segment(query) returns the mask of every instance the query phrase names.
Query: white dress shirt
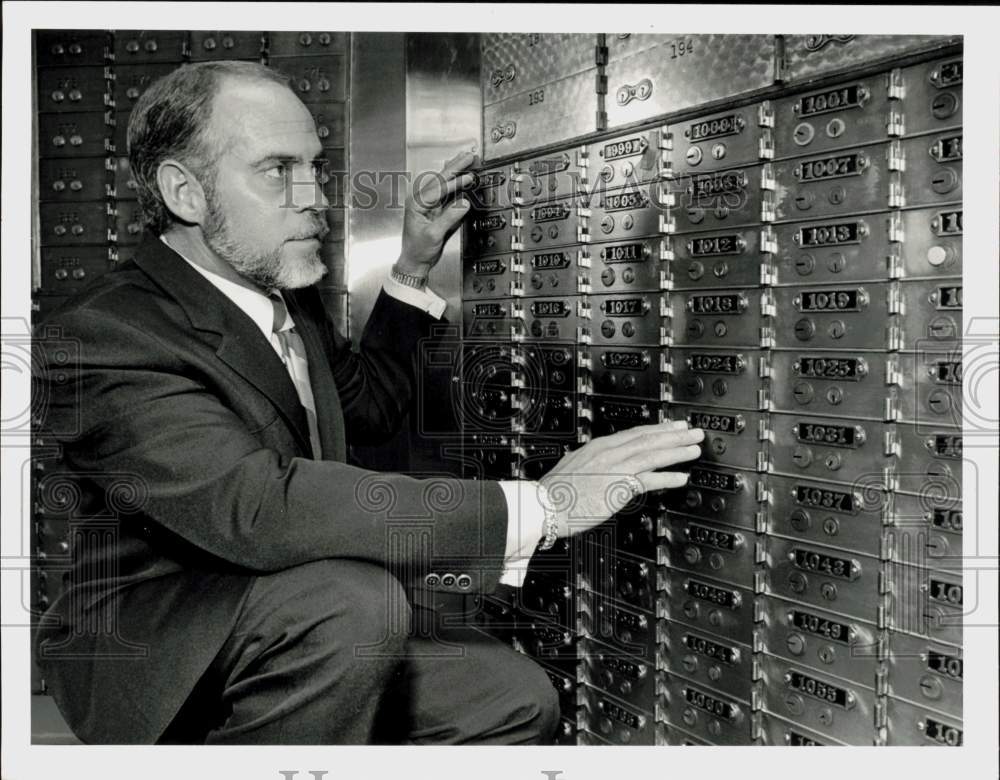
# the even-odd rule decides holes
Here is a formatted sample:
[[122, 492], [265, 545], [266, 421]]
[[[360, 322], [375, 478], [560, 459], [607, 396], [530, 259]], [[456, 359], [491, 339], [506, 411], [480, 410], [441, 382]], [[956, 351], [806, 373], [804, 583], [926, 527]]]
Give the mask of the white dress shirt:
[[[544, 535], [544, 511], [537, 497], [536, 482], [511, 480], [498, 483], [504, 495], [508, 511], [508, 519], [504, 560], [504, 570], [500, 578], [500, 583], [517, 587], [522, 585], [528, 561], [538, 543]], [[263, 293], [240, 285], [202, 267], [181, 255], [193, 268], [228, 298], [254, 322], [279, 356], [283, 356], [280, 340], [273, 330], [274, 309], [271, 300]], [[436, 319], [440, 319], [446, 307], [446, 301], [426, 287], [420, 290], [396, 282], [389, 276], [382, 285], [388, 295], [428, 313]], [[523, 527], [527, 532], [523, 538], [520, 532]], [[160, 240], [170, 246], [162, 235]], [[286, 319], [292, 319], [289, 312]]]

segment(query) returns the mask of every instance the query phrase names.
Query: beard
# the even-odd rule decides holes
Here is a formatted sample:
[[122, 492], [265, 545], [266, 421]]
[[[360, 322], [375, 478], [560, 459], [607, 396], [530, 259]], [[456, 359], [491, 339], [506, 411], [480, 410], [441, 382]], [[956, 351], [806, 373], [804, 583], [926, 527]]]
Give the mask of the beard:
[[[328, 272], [320, 258], [318, 250], [305, 257], [281, 257], [285, 241], [267, 249], [247, 242], [234, 231], [212, 186], [205, 190], [207, 205], [206, 219], [202, 229], [206, 244], [218, 257], [231, 266], [237, 273], [264, 290], [287, 290], [303, 288], [316, 283]], [[310, 212], [312, 224], [289, 239], [316, 237], [321, 241], [329, 231], [325, 218], [315, 212]]]

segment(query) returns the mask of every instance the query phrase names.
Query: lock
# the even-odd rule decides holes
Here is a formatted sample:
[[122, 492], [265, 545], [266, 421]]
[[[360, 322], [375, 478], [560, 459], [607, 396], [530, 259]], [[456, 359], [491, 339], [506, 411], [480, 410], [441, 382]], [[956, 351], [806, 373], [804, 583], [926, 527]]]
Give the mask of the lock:
[[930, 105], [932, 114], [936, 119], [941, 120], [949, 118], [957, 112], [959, 104], [957, 96], [949, 91], [934, 95]]
[[795, 128], [793, 134], [793, 139], [796, 144], [800, 146], [805, 146], [811, 143], [815, 135], [815, 128], [808, 122], [800, 122]]
[[815, 324], [809, 319], [803, 318], [796, 321], [794, 329], [794, 333], [796, 338], [801, 341], [808, 341], [813, 339], [815, 332]]
[[951, 168], [943, 168], [935, 173], [931, 179], [931, 188], [935, 193], [943, 195], [951, 192], [957, 188], [959, 181], [957, 173]]
[[814, 388], [809, 382], [801, 381], [794, 384], [793, 391], [793, 397], [796, 402], [802, 405], [810, 404], [814, 397]]
[[847, 264], [845, 256], [840, 252], [832, 252], [827, 261], [827, 268], [830, 273], [835, 274], [839, 274], [846, 268]]

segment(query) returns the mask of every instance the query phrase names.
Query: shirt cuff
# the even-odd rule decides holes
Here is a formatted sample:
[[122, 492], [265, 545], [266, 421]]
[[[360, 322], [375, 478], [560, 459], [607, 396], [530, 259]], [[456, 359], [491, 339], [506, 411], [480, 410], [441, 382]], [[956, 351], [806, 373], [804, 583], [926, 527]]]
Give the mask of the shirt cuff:
[[506, 543], [504, 558], [504, 569], [498, 581], [502, 584], [521, 588], [529, 561], [537, 546], [544, 536], [545, 511], [539, 501], [536, 482], [528, 481], [499, 481], [499, 485], [504, 495], [508, 509], [508, 517]]
[[421, 290], [401, 284], [390, 276], [383, 282], [383, 288], [387, 294], [403, 302], [418, 308], [436, 319], [442, 319], [446, 306], [446, 301], [427, 287]]

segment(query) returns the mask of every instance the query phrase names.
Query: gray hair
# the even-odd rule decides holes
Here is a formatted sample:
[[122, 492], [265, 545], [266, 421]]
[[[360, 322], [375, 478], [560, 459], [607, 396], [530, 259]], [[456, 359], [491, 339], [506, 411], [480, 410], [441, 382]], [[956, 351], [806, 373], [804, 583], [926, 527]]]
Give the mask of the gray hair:
[[176, 220], [165, 203], [157, 183], [157, 171], [163, 160], [174, 159], [192, 169], [208, 192], [212, 193], [216, 172], [216, 164], [223, 150], [209, 135], [213, 101], [223, 77], [229, 76], [289, 85], [288, 77], [260, 63], [236, 61], [215, 61], [183, 65], [154, 82], [139, 98], [131, 113], [127, 130], [127, 145], [130, 169], [135, 182], [144, 225], [160, 234]]

